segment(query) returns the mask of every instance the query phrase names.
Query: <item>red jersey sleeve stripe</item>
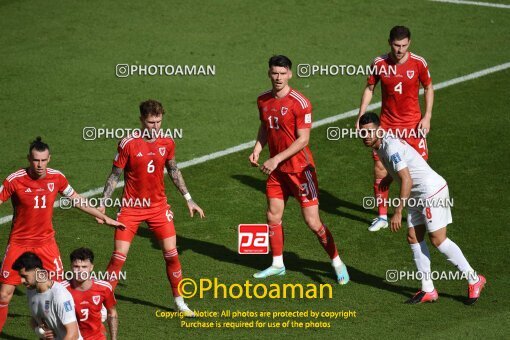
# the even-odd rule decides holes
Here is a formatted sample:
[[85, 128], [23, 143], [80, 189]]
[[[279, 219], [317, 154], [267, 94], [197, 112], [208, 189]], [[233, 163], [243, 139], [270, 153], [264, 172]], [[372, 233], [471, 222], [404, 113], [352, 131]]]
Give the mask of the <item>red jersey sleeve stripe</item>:
[[417, 55], [411, 53], [411, 58], [422, 62], [425, 67], [427, 67], [427, 64], [424, 58]]
[[25, 169], [21, 169], [11, 174], [7, 177], [7, 179], [10, 183], [12, 180], [12, 179], [26, 175], [26, 171]]
[[123, 149], [125, 146], [126, 145], [134, 138], [132, 137], [128, 137], [124, 138], [120, 143], [119, 146]]
[[306, 100], [301, 96], [294, 91], [291, 91], [290, 96], [299, 101], [301, 105], [302, 108], [304, 109], [308, 107], [308, 104]]
[[47, 172], [51, 174], [63, 175], [61, 176], [65, 177], [65, 176], [61, 171], [49, 168], [47, 168]]
[[103, 286], [107, 288], [111, 291], [113, 291], [111, 284], [108, 283], [108, 282], [100, 280], [95, 280], [94, 282], [98, 285]]

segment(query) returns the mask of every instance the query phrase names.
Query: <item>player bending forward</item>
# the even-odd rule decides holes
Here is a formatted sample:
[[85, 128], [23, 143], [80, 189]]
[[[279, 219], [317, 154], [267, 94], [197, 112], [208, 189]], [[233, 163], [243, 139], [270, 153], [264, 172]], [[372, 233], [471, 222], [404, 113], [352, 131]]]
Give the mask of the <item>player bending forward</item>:
[[[382, 102], [380, 117], [382, 129], [387, 130], [398, 131], [406, 142], [418, 151], [421, 156], [426, 160], [428, 159], [428, 150], [425, 137], [419, 133], [427, 134], [430, 129], [430, 125], [434, 96], [432, 81], [427, 64], [424, 58], [408, 51], [411, 41], [411, 31], [405, 26], [394, 26], [390, 32], [388, 42], [390, 46], [390, 52], [375, 59], [372, 66], [376, 68], [376, 73], [369, 76], [363, 94], [356, 124], [359, 129], [359, 119], [365, 112], [372, 98], [376, 83], [381, 82]], [[382, 184], [382, 179], [388, 174], [375, 152], [373, 152], [374, 168], [374, 192], [377, 202], [379, 216], [374, 219], [368, 230], [373, 232], [388, 227], [387, 216], [387, 206], [381, 203], [388, 198], [389, 186]], [[420, 83], [424, 88], [425, 111], [423, 117], [420, 109], [419, 96]]]
[[431, 278], [431, 263], [428, 249], [424, 237], [427, 230], [431, 242], [451, 263], [457, 267], [468, 280], [468, 297], [467, 304], [472, 304], [477, 301], [486, 282], [485, 277], [477, 274], [467, 261], [459, 247], [446, 236], [447, 231], [446, 226], [452, 222], [451, 212], [448, 204], [449, 198], [449, 193], [446, 181], [430, 167], [417, 151], [406, 142], [387, 133], [384, 138], [377, 138], [380, 127], [379, 117], [375, 113], [367, 112], [359, 120], [360, 129], [366, 130], [367, 138], [363, 139], [364, 144], [376, 151], [385, 168], [389, 174], [382, 180], [389, 183], [394, 179], [401, 184], [400, 193], [400, 203], [390, 221], [390, 227], [393, 232], [400, 230], [404, 202], [416, 202], [424, 204], [409, 205], [407, 218], [408, 228], [408, 242], [412, 250], [417, 269], [422, 274], [422, 289], [406, 302], [414, 304], [438, 300], [438, 294]]
[[261, 123], [258, 132], [257, 140], [249, 160], [253, 167], [259, 167], [259, 159], [260, 153], [265, 145], [269, 146], [270, 158], [260, 166], [260, 170], [268, 176], [266, 184], [266, 193], [268, 205], [267, 214], [267, 220], [270, 230], [269, 238], [273, 259], [272, 266], [253, 275], [257, 278], [263, 278], [274, 275], [285, 275], [285, 269], [283, 258], [283, 250], [284, 240], [282, 224], [282, 217], [288, 197], [292, 195], [300, 202], [302, 214], [307, 225], [317, 236], [318, 240], [329, 256], [339, 284], [348, 284], [349, 276], [345, 265], [340, 258], [332, 235], [328, 228], [323, 224], [319, 216], [318, 185], [314, 162], [308, 145], [312, 123], [312, 109], [310, 101], [302, 94], [289, 86], [288, 81], [292, 78], [291, 63], [290, 59], [282, 55], [270, 57], [268, 75], [272, 84], [272, 89], [265, 92], [259, 96], [257, 101]]

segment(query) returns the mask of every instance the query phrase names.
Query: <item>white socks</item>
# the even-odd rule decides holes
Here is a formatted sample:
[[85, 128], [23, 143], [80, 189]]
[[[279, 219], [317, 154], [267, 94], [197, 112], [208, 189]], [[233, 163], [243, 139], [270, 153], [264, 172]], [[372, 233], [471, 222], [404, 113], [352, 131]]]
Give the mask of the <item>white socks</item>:
[[176, 305], [181, 306], [186, 305], [182, 296], [178, 296], [174, 297], [174, 298]]
[[276, 268], [283, 268], [284, 266], [283, 259], [283, 255], [279, 255], [281, 256], [273, 256], [273, 259], [272, 266]]
[[332, 259], [332, 266], [335, 267], [340, 267], [343, 263], [338, 255], [336, 257]]
[[424, 239], [421, 243], [410, 244], [411, 249], [413, 253], [413, 257], [417, 267], [418, 271], [422, 273], [422, 291], [427, 292], [433, 292], [434, 288], [433, 282], [431, 278], [431, 264], [429, 251], [426, 244]]
[[468, 282], [470, 284], [474, 284], [479, 280], [477, 275], [473, 268], [469, 264], [467, 260], [464, 256], [460, 248], [452, 241], [448, 237], [437, 248], [440, 252], [446, 256], [448, 261], [449, 261], [459, 269], [463, 274], [467, 276]]

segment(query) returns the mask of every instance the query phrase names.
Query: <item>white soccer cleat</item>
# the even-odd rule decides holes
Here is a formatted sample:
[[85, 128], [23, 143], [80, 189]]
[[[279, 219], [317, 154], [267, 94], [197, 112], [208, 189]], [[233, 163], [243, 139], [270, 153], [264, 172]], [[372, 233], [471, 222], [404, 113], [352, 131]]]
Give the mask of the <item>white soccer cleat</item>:
[[372, 232], [378, 231], [381, 229], [386, 228], [388, 227], [388, 223], [387, 219], [383, 219], [383, 218], [378, 217], [374, 219], [368, 230]]
[[190, 309], [186, 303], [182, 302], [178, 303], [176, 303], [176, 305], [178, 312], [182, 313], [185, 317], [190, 318], [195, 318], [196, 316], [194, 312]]
[[286, 274], [285, 267], [279, 268], [278, 268], [271, 266], [264, 270], [253, 274], [253, 277], [259, 279], [266, 278], [270, 276], [282, 276]]

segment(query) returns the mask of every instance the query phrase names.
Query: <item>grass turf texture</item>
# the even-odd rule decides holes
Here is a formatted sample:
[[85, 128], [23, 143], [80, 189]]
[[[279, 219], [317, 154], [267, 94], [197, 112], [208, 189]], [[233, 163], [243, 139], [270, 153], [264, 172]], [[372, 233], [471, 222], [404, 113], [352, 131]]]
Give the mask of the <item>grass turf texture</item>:
[[[177, 161], [183, 161], [254, 139], [258, 123], [255, 101], [256, 95], [269, 87], [266, 60], [272, 53], [287, 53], [295, 63], [364, 64], [388, 49], [385, 41], [389, 28], [398, 23], [410, 26], [413, 34], [412, 51], [427, 58], [435, 83], [509, 61], [509, 14], [507, 10], [416, 1], [397, 5], [388, 1], [354, 4], [347, 2], [215, 2], [153, 2], [150, 8], [139, 2], [67, 2], [53, 3], [0, 2], [0, 43], [6, 47], [2, 56], [0, 89], [2, 178], [24, 165], [28, 141], [41, 134], [53, 149], [52, 167], [63, 171], [78, 192], [101, 186], [110, 170], [116, 140], [82, 141], [83, 126], [138, 127], [136, 105], [147, 97], [160, 98], [168, 111], [164, 126], [184, 129], [184, 138], [177, 141]], [[509, 239], [504, 222], [508, 217], [508, 184], [504, 181], [508, 162], [508, 82], [509, 70], [437, 91], [429, 143], [431, 165], [448, 180], [455, 203], [449, 235], [461, 248], [474, 268], [485, 274], [489, 282], [481, 300], [471, 308], [460, 303], [467, 291], [464, 281], [438, 281], [439, 303], [423, 306], [408, 306], [401, 303], [418, 289], [420, 282], [402, 281], [394, 284], [384, 281], [386, 269], [414, 270], [411, 253], [405, 241], [405, 229], [394, 235], [388, 232], [368, 233], [365, 229], [375, 213], [362, 209], [362, 197], [372, 195], [371, 156], [358, 140], [327, 141], [326, 126], [313, 130], [311, 145], [318, 166], [322, 218], [331, 229], [343, 258], [348, 265], [353, 282], [344, 287], [334, 286], [333, 300], [304, 300], [190, 299], [190, 306], [199, 310], [289, 311], [310, 309], [321, 311], [357, 310], [357, 318], [332, 321], [330, 329], [248, 329], [226, 330], [182, 329], [177, 320], [156, 319], [155, 310], [172, 308], [172, 299], [161, 253], [144, 226], [133, 243], [125, 268], [129, 280], [117, 289], [121, 338], [213, 337], [240, 338], [281, 336], [418, 337], [501, 337], [508, 333], [509, 301], [504, 288], [509, 279], [506, 243]], [[270, 263], [269, 257], [237, 255], [236, 224], [264, 222], [264, 176], [247, 165], [248, 150], [183, 170], [192, 197], [206, 210], [206, 221], [190, 220], [183, 201], [167, 181], [167, 192], [174, 211], [184, 275], [197, 279], [218, 277], [222, 283], [242, 283]], [[326, 256], [301, 219], [297, 203], [290, 200], [284, 217], [288, 276], [263, 283], [335, 283]], [[96, 270], [104, 270], [112, 251], [112, 231], [96, 224], [80, 212], [55, 210], [54, 222], [64, 263], [69, 269], [68, 253], [78, 246], [89, 246], [96, 252]], [[365, 77], [315, 77], [292, 80], [291, 84], [311, 99], [316, 120], [357, 107]], [[118, 80], [113, 73], [116, 64], [137, 62], [141, 64], [216, 64], [215, 77], [133, 77]], [[18, 288], [12, 302], [3, 337], [32, 338], [24, 288]], [[440, 253], [431, 249], [433, 270], [453, 270]], [[0, 249], [5, 249], [9, 228], [5, 223], [0, 230]], [[10, 204], [0, 205], [0, 216], [11, 214]], [[341, 127], [352, 126], [353, 118], [334, 124]]]

